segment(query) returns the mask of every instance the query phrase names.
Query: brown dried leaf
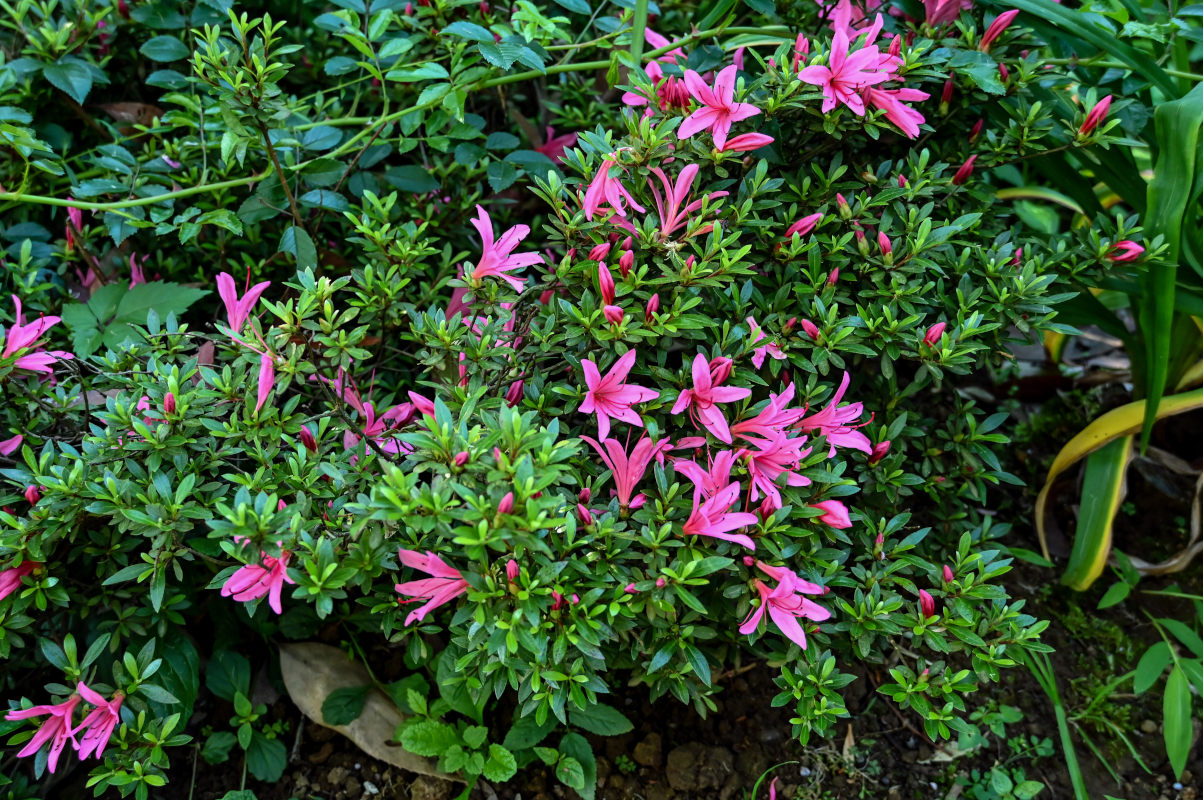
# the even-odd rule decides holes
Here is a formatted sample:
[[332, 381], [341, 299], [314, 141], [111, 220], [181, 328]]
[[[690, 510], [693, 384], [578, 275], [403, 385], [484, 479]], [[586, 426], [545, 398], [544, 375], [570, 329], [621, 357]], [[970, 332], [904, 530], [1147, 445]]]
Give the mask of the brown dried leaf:
[[101, 109], [116, 121], [146, 125], [150, 125], [156, 117], [162, 117], [164, 110], [154, 105], [136, 102], [117, 102], [105, 104], [98, 104], [94, 107]]
[[329, 725], [323, 722], [322, 705], [332, 692], [341, 688], [361, 687], [372, 683], [370, 676], [361, 664], [350, 659], [338, 648], [318, 643], [288, 643], [280, 646], [280, 666], [285, 686], [292, 700], [310, 720], [344, 735], [363, 751], [372, 757], [409, 771], [443, 779], [463, 782], [459, 778], [439, 771], [431, 760], [412, 754], [393, 742], [395, 730], [406, 718], [392, 701], [377, 689], [372, 689], [367, 696], [361, 715], [348, 725]]

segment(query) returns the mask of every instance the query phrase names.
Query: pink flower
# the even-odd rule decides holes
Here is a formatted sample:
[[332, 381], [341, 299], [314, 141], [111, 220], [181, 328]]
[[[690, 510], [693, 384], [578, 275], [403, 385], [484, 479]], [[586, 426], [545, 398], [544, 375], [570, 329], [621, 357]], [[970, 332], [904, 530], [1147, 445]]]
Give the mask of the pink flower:
[[870, 453], [872, 448], [867, 437], [854, 427], [854, 423], [863, 415], [863, 403], [853, 403], [843, 407], [837, 407], [850, 382], [850, 375], [845, 372], [839, 387], [828, 405], [820, 411], [799, 421], [798, 426], [801, 430], [825, 437], [830, 447], [829, 456], [834, 456], [836, 447], [846, 447]]
[[815, 65], [806, 67], [799, 72], [799, 79], [806, 83], [822, 87], [824, 97], [821, 110], [827, 114], [839, 104], [845, 105], [856, 115], [863, 116], [866, 111], [860, 90], [868, 86], [886, 81], [892, 76], [889, 72], [879, 71], [878, 66], [882, 55], [876, 46], [866, 46], [849, 55], [849, 38], [844, 30], [837, 26], [829, 54], [829, 66]]
[[694, 485], [693, 503], [696, 507], [702, 499], [713, 497], [731, 484], [730, 474], [737, 457], [736, 451], [719, 451], [710, 458], [709, 469], [704, 469], [694, 461], [683, 459], [674, 459], [673, 466], [675, 471], [689, 479]]
[[719, 71], [712, 90], [695, 71], [686, 69], [684, 76], [685, 84], [691, 94], [703, 107], [693, 112], [681, 125], [678, 131], [678, 139], [684, 139], [704, 130], [712, 131], [715, 147], [721, 150], [725, 147], [732, 124], [760, 113], [760, 109], [751, 104], [734, 102], [734, 95], [737, 69], [733, 64]]
[[240, 333], [252, 310], [262, 294], [271, 284], [268, 280], [251, 287], [240, 299], [237, 294], [236, 285], [232, 276], [226, 273], [220, 273], [216, 278], [219, 294], [225, 306], [230, 330], [235, 334]]
[[647, 469], [659, 450], [658, 446], [650, 439], [642, 435], [628, 456], [620, 441], [609, 438], [598, 441], [583, 435], [581, 438], [592, 446], [612, 473], [616, 492], [621, 509], [638, 508], [646, 501], [643, 495], [633, 496], [636, 485], [642, 480]]
[[1134, 241], [1128, 240], [1122, 240], [1111, 245], [1107, 251], [1106, 258], [1115, 263], [1123, 263], [1135, 261], [1145, 252], [1145, 248]]
[[271, 354], [265, 352], [261, 354], [258, 378], [257, 401], [255, 408], [257, 414], [269, 396], [274, 384], [274, 359]]
[[[753, 352], [752, 362], [756, 369], [761, 369], [767, 354], [776, 360], [784, 360], [787, 356], [775, 342], [770, 341], [766, 344], [756, 347]], [[752, 316], [748, 316], [746, 320], [750, 328], [750, 334], [752, 338], [752, 344], [756, 344], [766, 339], [762, 329]]]
[[789, 438], [779, 432], [766, 439], [746, 437], [757, 449], [746, 449], [739, 451], [746, 459], [751, 482], [749, 496], [752, 502], [757, 501], [763, 492], [768, 501], [768, 508], [775, 511], [783, 506], [782, 500], [777, 484], [779, 477], [785, 473], [787, 485], [797, 487], [810, 485], [810, 479], [796, 473], [800, 461], [811, 453], [811, 448], [802, 449], [807, 437]]
[[814, 621], [823, 621], [830, 618], [830, 611], [807, 599], [805, 595], [824, 594], [824, 589], [816, 584], [803, 580], [790, 570], [783, 568], [776, 568], [757, 562], [758, 567], [777, 578], [778, 584], [772, 591], [758, 578], [754, 584], [761, 600], [761, 604], [751, 611], [739, 628], [740, 634], [749, 635], [755, 631], [767, 611], [770, 618], [784, 635], [803, 649], [807, 647], [805, 633], [798, 621], [800, 617]]
[[586, 191], [582, 207], [588, 220], [594, 217], [601, 211], [605, 211], [607, 203], [614, 214], [623, 217], [627, 216], [624, 200], [636, 211], [643, 212], [647, 209], [639, 205], [621, 183], [621, 178], [625, 170], [617, 165], [617, 161], [611, 158], [603, 161]]
[[607, 305], [603, 307], [603, 315], [607, 321], [612, 324], [617, 325], [621, 323], [625, 315], [624, 311], [620, 306], [614, 305]]
[[519, 564], [512, 558], [507, 561], [505, 569], [506, 571], [507, 580], [512, 583], [517, 581], [520, 575], [520, 569]]
[[961, 10], [972, 8], [971, 0], [924, 0], [926, 15], [926, 22], [932, 26], [938, 26], [951, 22], [956, 19]]
[[683, 527], [683, 532], [688, 535], [696, 535], [712, 537], [739, 544], [751, 550], [755, 550], [755, 544], [751, 538], [743, 534], [731, 534], [730, 531], [757, 524], [758, 519], [755, 514], [744, 512], [731, 512], [730, 508], [738, 500], [740, 493], [740, 483], [733, 483], [699, 505], [695, 504], [690, 516]]
[[436, 555], [428, 550], [425, 555], [417, 551], [399, 549], [399, 557], [403, 564], [428, 574], [433, 577], [396, 584], [395, 589], [397, 593], [413, 599], [404, 602], [414, 602], [420, 599], [428, 600], [425, 604], [410, 613], [405, 620], [406, 625], [422, 621], [426, 615], [438, 607], [467, 592], [471, 588], [460, 572], [449, 566]]
[[938, 322], [930, 326], [926, 332], [923, 340], [925, 344], [933, 348], [938, 345], [943, 334], [946, 329], [946, 323], [942, 322]]
[[863, 93], [864, 100], [870, 105], [885, 112], [886, 118], [900, 129], [904, 134], [913, 139], [919, 135], [919, 126], [926, 121], [924, 115], [903, 103], [905, 101], [921, 101], [929, 98], [929, 94], [919, 90], [907, 88], [885, 89], [866, 87]]
[[958, 169], [952, 179], [952, 184], [958, 186], [964, 184], [972, 174], [977, 156], [976, 154], [969, 157]]
[[470, 221], [482, 238], [482, 257], [469, 276], [472, 286], [479, 286], [483, 278], [490, 276], [498, 277], [508, 282], [516, 292], [523, 289], [523, 279], [509, 273], [519, 269], [541, 263], [543, 257], [535, 253], [512, 254], [514, 250], [530, 231], [527, 225], [515, 225], [508, 230], [495, 242], [491, 217], [481, 206], [477, 205], [478, 217]]
[[[377, 445], [381, 451], [393, 455], [412, 452], [412, 447], [396, 437], [393, 432], [407, 424], [415, 415], [415, 405], [411, 403], [399, 403], [378, 416], [373, 403], [351, 403], [364, 418], [361, 424], [363, 433]], [[344, 449], [352, 449], [359, 443], [359, 437], [349, 430], [344, 433]]]
[[88, 757], [94, 751], [97, 758], [101, 757], [106, 746], [120, 719], [119, 711], [125, 696], [119, 692], [114, 695], [112, 700], [107, 700], [80, 681], [77, 685], [77, 690], [82, 697], [96, 708], [87, 715], [73, 733], [84, 732], [78, 747], [78, 753], [81, 760]]
[[785, 429], [799, 422], [805, 416], [805, 410], [787, 408], [795, 393], [795, 384], [789, 383], [781, 394], [770, 394], [768, 403], [755, 417], [737, 422], [731, 427], [732, 433], [748, 440], [753, 435], [768, 438], [784, 433]]
[[770, 144], [774, 141], [773, 137], [764, 134], [756, 133], [739, 134], [726, 142], [725, 146], [720, 149], [721, 152], [748, 152], [757, 150]]
[[232, 596], [237, 602], [249, 602], [267, 595], [270, 608], [277, 614], [282, 614], [281, 595], [284, 583], [296, 584], [287, 574], [287, 564], [291, 555], [290, 551], [282, 549], [280, 557], [269, 556], [265, 552], [260, 552], [261, 564], [248, 564], [239, 568], [227, 579], [220, 592], [221, 596]]
[[785, 234], [787, 240], [796, 234], [800, 236], [804, 236], [810, 233], [823, 218], [823, 213], [815, 213], [801, 218], [787, 228]]
[[820, 521], [834, 528], [843, 529], [852, 527], [848, 509], [843, 503], [837, 500], [828, 500], [810, 505], [825, 512], [818, 517]]
[[602, 298], [603, 304], [608, 305], [613, 304], [615, 297], [615, 283], [612, 274], [605, 264], [599, 262], [598, 267], [598, 276], [599, 290]]
[[431, 417], [435, 417], [435, 407], [433, 401], [417, 393], [411, 391], [407, 393], [411, 402], [418, 412]]
[[934, 617], [936, 614], [935, 601], [931, 594], [926, 591], [921, 589], [919, 593], [920, 610], [923, 617], [928, 618]]
[[0, 455], [8, 456], [20, 448], [23, 442], [23, 435], [18, 434], [8, 439], [0, 441]]
[[695, 356], [692, 367], [693, 388], [682, 391], [672, 409], [672, 414], [678, 414], [688, 408], [695, 425], [699, 420], [705, 428], [723, 442], [730, 444], [732, 439], [725, 417], [716, 404], [738, 401], [751, 395], [750, 389], [718, 386], [712, 380], [709, 363], [705, 356], [700, 353]]
[[566, 149], [576, 143], [578, 136], [575, 132], [556, 136], [553, 126], [547, 126], [544, 144], [535, 147], [536, 151], [546, 156], [556, 163], [561, 163]]
[[[37, 373], [52, 374], [52, 364], [59, 360], [71, 359], [73, 354], [63, 351], [43, 351], [39, 342], [47, 331], [61, 320], [59, 316], [42, 316], [28, 324], [24, 323], [22, 303], [19, 297], [12, 295], [15, 310], [14, 323], [8, 330], [4, 342], [4, 347], [0, 354], [0, 358], [17, 357], [13, 367]], [[18, 356], [21, 350], [33, 351]]]
[[988, 52], [993, 43], [1005, 30], [1019, 13], [1019, 9], [1013, 9], [999, 14], [988, 27], [979, 43], [978, 50], [982, 52]]
[[0, 600], [2, 600], [20, 588], [23, 577], [29, 574], [36, 568], [43, 565], [39, 562], [25, 560], [20, 565], [8, 568], [0, 572]]
[[131, 277], [129, 287], [132, 288], [137, 285], [146, 283], [146, 279], [143, 270], [145, 262], [149, 257], [149, 255], [143, 256], [140, 264], [136, 258], [136, 254], [131, 253], [129, 261]]
[[637, 354], [635, 349], [631, 349], [618, 359], [605, 376], [601, 376], [595, 363], [587, 359], [581, 361], [587, 388], [586, 396], [578, 410], [583, 413], [596, 413], [598, 418], [598, 437], [603, 440], [608, 437], [611, 417], [642, 428], [643, 424], [641, 417], [630, 407], [635, 403], [647, 402], [659, 397], [659, 392], [645, 387], [626, 383], [626, 379], [635, 362]]
[[53, 774], [57, 767], [60, 755], [69, 740], [76, 749], [78, 745], [74, 738], [76, 731], [72, 729], [71, 721], [74, 710], [82, 698], [74, 693], [69, 699], [57, 704], [46, 704], [9, 711], [4, 718], [8, 720], [20, 720], [47, 715], [51, 715], [39, 728], [32, 739], [17, 753], [17, 757], [26, 757], [37, 753], [46, 742], [51, 742], [48, 754], [48, 770]]
[[[645, 66], [644, 71], [654, 88], [654, 97], [660, 110], [665, 112], [670, 108], [688, 108], [690, 101], [690, 95], [682, 80], [672, 75], [665, 75], [663, 68], [657, 61], [653, 61]], [[624, 104], [632, 106], [643, 106], [649, 104], [649, 97], [637, 92], [624, 92], [621, 99]], [[652, 114], [651, 108], [645, 111], [645, 116]]]
[[[702, 207], [705, 201], [726, 196], [727, 191], [717, 191], [691, 203], [686, 203], [693, 183], [699, 170], [698, 164], [690, 164], [685, 167], [678, 176], [674, 185], [669, 181], [662, 169], [654, 167], [650, 170], [658, 179], [664, 190], [663, 199], [654, 182], [647, 181], [653, 195], [660, 220], [659, 234], [662, 241], [668, 239], [675, 230], [687, 224], [690, 215]], [[713, 224], [707, 224], [694, 231], [691, 236], [702, 235], [710, 232], [713, 228]]]
[[1085, 120], [1079, 130], [1079, 134], [1084, 136], [1092, 132], [1097, 126], [1103, 122], [1107, 115], [1112, 101], [1112, 95], [1108, 95], [1096, 103], [1088, 113]]

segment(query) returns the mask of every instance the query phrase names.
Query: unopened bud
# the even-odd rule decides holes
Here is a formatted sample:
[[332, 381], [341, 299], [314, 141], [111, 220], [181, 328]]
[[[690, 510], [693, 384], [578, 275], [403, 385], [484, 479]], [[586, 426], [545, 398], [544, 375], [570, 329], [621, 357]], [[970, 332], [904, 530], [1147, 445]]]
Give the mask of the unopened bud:
[[624, 589], [625, 593], [633, 595], [638, 593], [634, 583], [629, 583]]
[[176, 410], [176, 400], [174, 394], [171, 392], [167, 392], [163, 401], [163, 411], [165, 416], [174, 414]]
[[868, 257], [870, 254], [870, 247], [862, 230], [858, 227], [854, 232], [856, 240], [857, 248], [860, 253], [863, 257]]
[[615, 325], [621, 324], [625, 315], [622, 308], [615, 305], [607, 305], [603, 307], [603, 314], [607, 321]]
[[583, 504], [587, 504], [591, 498], [591, 489], [588, 487], [583, 487], [578, 494], [578, 501]]
[[455, 455], [453, 462], [456, 467], [463, 467], [469, 460], [470, 456], [467, 451], [461, 451]]
[[659, 311], [660, 302], [658, 293], [654, 294], [648, 299], [645, 310], [645, 321], [649, 324], [653, 323], [654, 315]]
[[943, 579], [945, 583], [951, 583], [954, 579], [954, 573], [949, 565], [943, 565], [942, 571]]
[[984, 127], [984, 118], [980, 118], [972, 127], [970, 132], [969, 141], [971, 144], [976, 142], [980, 136]]
[[589, 260], [600, 262], [606, 258], [611, 248], [611, 244], [607, 242], [604, 242], [593, 247], [589, 254]]
[[598, 268], [598, 280], [603, 304], [608, 305], [613, 304], [615, 297], [615, 284], [611, 273], [604, 263], [599, 263]]
[[40, 500], [42, 495], [39, 488], [35, 485], [28, 485], [24, 492], [25, 499], [32, 505], [36, 505]]
[[311, 430], [307, 427], [302, 427], [300, 434], [300, 438], [301, 442], [306, 449], [313, 453], [318, 452], [318, 444], [315, 436]]
[[507, 493], [498, 504], [497, 511], [500, 514], [508, 514], [512, 512], [514, 505], [514, 496], [512, 491]]
[[927, 330], [923, 339], [924, 343], [933, 348], [937, 346], [946, 328], [946, 323], [942, 322], [938, 322], [930, 326]]
[[883, 232], [879, 231], [877, 238], [881, 255], [885, 258], [888, 263], [892, 263], [892, 243], [889, 237]]
[[516, 582], [520, 574], [520, 569], [519, 564], [512, 558], [508, 560], [506, 567], [506, 572], [507, 578], [511, 583]]
[[826, 283], [829, 286], [834, 286], [838, 282], [839, 276], [839, 269], [840, 268], [836, 267], [832, 269], [827, 278]]
[[802, 319], [800, 322], [801, 327], [806, 336], [812, 340], [817, 341], [820, 335], [820, 331], [814, 323], [806, 319]]
[[991, 46], [1019, 13], [1019, 9], [1012, 9], [998, 15], [992, 22], [983, 35], [978, 47], [979, 51], [984, 52], [988, 52]]
[[522, 400], [524, 393], [524, 379], [519, 379], [511, 384], [508, 389], [505, 396], [505, 400], [508, 406], [512, 408]]
[[924, 618], [929, 618], [934, 617], [936, 613], [935, 600], [927, 591], [920, 589], [919, 594], [920, 609]]
[[718, 385], [724, 383], [731, 374], [733, 367], [733, 363], [732, 359], [722, 356], [718, 356], [710, 360], [709, 365], [709, 369], [712, 385]]
[[1107, 115], [1112, 101], [1112, 95], [1108, 95], [1101, 100], [1097, 102], [1087, 115], [1085, 120], [1080, 128], [1079, 133], [1082, 137], [1089, 134], [1098, 127], [1099, 124], [1103, 122]]
[[1004, 62], [999, 62], [998, 67], [1001, 82], [1005, 84], [1009, 81], [1009, 71], [1007, 67]]
[[656, 581], [656, 588], [663, 588], [666, 584], [666, 579], [662, 577], [658, 577]]
[[634, 252], [626, 249], [620, 257], [618, 263], [621, 276], [625, 279], [628, 275], [633, 266], [634, 260]]
[[593, 517], [591, 512], [585, 505], [578, 503], [576, 510], [578, 518], [582, 524], [588, 527], [593, 524]]
[[839, 215], [842, 219], [847, 220], [851, 219], [851, 209], [849, 204], [842, 194], [838, 193], [836, 195], [837, 208]]
[[891, 446], [891, 440], [885, 440], [873, 446], [871, 453], [868, 460], [869, 465], [876, 465], [888, 452]]
[[628, 251], [632, 250], [633, 240], [631, 236], [628, 236], [622, 242], [621, 247], [624, 251]]
[[969, 157], [957, 170], [952, 179], [952, 184], [959, 186], [964, 184], [972, 174], [977, 156], [976, 154]]

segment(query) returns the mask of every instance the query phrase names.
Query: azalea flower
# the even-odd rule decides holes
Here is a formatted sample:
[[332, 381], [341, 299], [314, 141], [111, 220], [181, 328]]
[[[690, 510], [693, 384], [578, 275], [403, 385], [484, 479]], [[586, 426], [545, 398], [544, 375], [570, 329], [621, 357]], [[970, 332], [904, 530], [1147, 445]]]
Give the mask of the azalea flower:
[[8, 439], [0, 441], [0, 455], [8, 456], [20, 448], [23, 442], [23, 435], [18, 434]]
[[610, 438], [604, 439], [600, 442], [587, 436], [581, 438], [592, 446], [612, 473], [616, 492], [621, 509], [640, 508], [647, 499], [641, 494], [631, 497], [636, 485], [642, 480], [647, 469], [659, 450], [658, 446], [650, 439], [642, 435], [629, 455], [618, 440]]
[[925, 122], [924, 115], [903, 103], [907, 101], [923, 101], [931, 96], [927, 93], [919, 90], [906, 88], [882, 89], [869, 86], [864, 89], [863, 98], [870, 105], [885, 112], [886, 118], [910, 138], [915, 139], [920, 133], [919, 125]]
[[1123, 263], [1135, 261], [1145, 252], [1145, 248], [1136, 242], [1129, 240], [1125, 240], [1114, 243], [1107, 250], [1106, 257], [1111, 261], [1117, 263]]
[[760, 113], [760, 109], [750, 103], [735, 103], [734, 96], [737, 67], [731, 64], [719, 72], [712, 88], [705, 83], [699, 74], [687, 69], [684, 74], [685, 84], [691, 94], [703, 107], [695, 111], [683, 121], [678, 131], [678, 139], [685, 139], [703, 130], [711, 130], [715, 147], [722, 151], [726, 143], [732, 124]]
[[751, 538], [743, 534], [733, 534], [729, 532], [757, 523], [758, 519], [755, 514], [744, 512], [731, 512], [730, 508], [740, 497], [740, 484], [736, 481], [699, 505], [695, 504], [690, 516], [683, 527], [683, 532], [688, 535], [696, 535], [712, 537], [739, 544], [751, 550], [755, 550], [755, 543]]
[[738, 401], [751, 395], [750, 389], [720, 386], [712, 380], [709, 363], [704, 355], [698, 353], [692, 364], [693, 388], [682, 391], [672, 409], [672, 414], [678, 414], [688, 408], [695, 423], [699, 420], [708, 431], [724, 442], [730, 444], [732, 439], [726, 420], [717, 404]]
[[[776, 360], [784, 360], [787, 356], [775, 342], [770, 341], [766, 344], [755, 348], [753, 352], [752, 362], [756, 369], [761, 369], [767, 354]], [[757, 344], [767, 338], [762, 329], [751, 315], [746, 320], [750, 328], [750, 334], [752, 338], [752, 344]]]
[[[656, 103], [662, 112], [672, 108], [688, 108], [690, 101], [690, 95], [683, 81], [675, 76], [665, 74], [658, 61], [652, 61], [645, 66], [644, 71], [654, 88]], [[649, 97], [639, 93], [627, 91], [620, 97], [624, 104], [632, 106], [643, 106], [649, 104]], [[644, 116], [650, 115], [653, 111], [649, 107]]]
[[811, 480], [795, 472], [801, 460], [811, 453], [812, 448], [802, 449], [807, 437], [790, 438], [778, 433], [767, 439], [754, 439], [747, 436], [757, 449], [745, 449], [740, 452], [746, 459], [751, 482], [749, 489], [749, 497], [752, 502], [758, 501], [762, 492], [769, 502], [768, 507], [773, 510], [781, 508], [783, 504], [776, 480], [784, 473], [787, 485], [797, 487], [810, 485]]
[[[677, 178], [675, 184], [669, 181], [662, 169], [655, 167], [650, 170], [658, 179], [664, 190], [663, 199], [653, 180], [649, 180], [648, 185], [653, 195], [660, 220], [659, 232], [661, 241], [668, 239], [673, 232], [687, 223], [690, 215], [702, 207], [707, 200], [728, 196], [728, 192], [724, 191], [713, 192], [701, 199], [686, 203], [690, 190], [699, 170], [699, 164], [690, 164], [683, 169]], [[703, 226], [689, 235], [693, 236], [703, 235], [710, 232], [714, 227], [712, 223]]]
[[513, 251], [530, 232], [529, 226], [519, 224], [508, 229], [498, 240], [494, 240], [493, 225], [490, 216], [481, 206], [477, 205], [478, 217], [471, 220], [471, 224], [475, 227], [482, 239], [482, 257], [469, 276], [470, 283], [475, 287], [479, 286], [483, 278], [490, 276], [501, 278], [510, 284], [515, 291], [521, 291], [524, 284], [523, 278], [510, 274], [516, 270], [542, 262], [542, 257], [536, 253], [513, 254]]
[[[381, 451], [393, 455], [412, 452], [412, 448], [389, 433], [406, 425], [415, 415], [416, 409], [413, 403], [406, 402], [398, 404], [379, 415], [371, 401], [361, 404], [359, 411], [363, 416], [362, 429], [365, 436], [375, 442]], [[359, 435], [348, 430], [344, 435], [344, 449], [352, 449], [359, 443]]]
[[[9, 358], [18, 356], [13, 366], [18, 369], [47, 374], [52, 374], [52, 363], [73, 358], [73, 354], [63, 351], [44, 351], [38, 343], [47, 331], [61, 320], [58, 316], [41, 316], [36, 320], [28, 324], [24, 323], [22, 302], [18, 296], [12, 295], [15, 310], [14, 323], [9, 328], [5, 337], [3, 349], [0, 353], [0, 358]], [[31, 350], [33, 351], [17, 356], [20, 350]]]
[[100, 758], [111, 736], [120, 720], [119, 711], [125, 696], [119, 692], [115, 694], [112, 700], [106, 700], [99, 694], [80, 681], [77, 685], [77, 691], [88, 702], [96, 706], [73, 731], [73, 733], [84, 732], [77, 749], [80, 759], [86, 758], [95, 751], [96, 758]]
[[753, 435], [770, 438], [785, 431], [785, 429], [795, 424], [805, 416], [805, 409], [789, 409], [788, 406], [793, 399], [796, 386], [791, 382], [780, 394], [770, 394], [768, 403], [755, 417], [740, 421], [731, 426], [732, 434], [747, 439]]
[[254, 412], [258, 413], [267, 399], [273, 387], [275, 374], [274, 367], [274, 357], [269, 353], [265, 352], [261, 354], [258, 378], [257, 401]]
[[626, 217], [626, 212], [624, 202], [629, 203], [632, 209], [643, 213], [646, 209], [638, 204], [622, 184], [621, 178], [625, 170], [617, 165], [617, 161], [612, 157], [604, 160], [594, 176], [585, 194], [582, 207], [588, 219], [595, 217], [599, 211], [604, 211], [607, 203], [615, 216]]
[[804, 236], [810, 233], [823, 218], [823, 213], [815, 213], [801, 218], [789, 226], [784, 233], [787, 240], [796, 234]]
[[720, 152], [748, 152], [757, 150], [770, 144], [774, 141], [774, 137], [759, 133], [748, 133], [738, 135], [728, 140], [724, 147], [720, 148]]
[[608, 437], [611, 417], [642, 428], [643, 424], [641, 417], [630, 407], [635, 403], [647, 402], [659, 397], [659, 392], [645, 387], [626, 383], [626, 379], [635, 362], [637, 354], [635, 349], [631, 349], [618, 359], [603, 378], [595, 363], [587, 358], [581, 361], [587, 388], [585, 398], [578, 409], [581, 413], [596, 413], [598, 420], [598, 437], [603, 440]]
[[74, 748], [79, 748], [74, 736], [76, 731], [72, 729], [71, 720], [75, 708], [81, 700], [79, 695], [73, 694], [69, 699], [57, 704], [44, 704], [25, 709], [10, 710], [4, 717], [8, 720], [20, 720], [49, 715], [49, 719], [42, 723], [32, 739], [17, 753], [17, 757], [26, 757], [37, 753], [46, 742], [51, 743], [48, 753], [48, 770], [53, 774], [57, 767], [60, 756], [67, 743], [71, 742]]
[[8, 568], [0, 572], [0, 600], [2, 600], [20, 588], [23, 577], [29, 574], [36, 568], [43, 565], [39, 562], [25, 560], [20, 565]]
[[824, 593], [822, 587], [799, 578], [791, 571], [780, 568], [777, 574], [778, 585], [772, 591], [761, 579], [756, 579], [754, 585], [762, 602], [752, 610], [739, 628], [740, 633], [749, 635], [755, 631], [767, 611], [770, 618], [784, 635], [803, 649], [807, 648], [806, 635], [798, 621], [802, 618], [820, 622], [830, 618], [830, 611], [807, 599], [804, 595]]
[[399, 594], [412, 598], [409, 602], [425, 599], [427, 602], [409, 614], [404, 623], [409, 625], [416, 621], [421, 622], [428, 613], [469, 590], [469, 585], [460, 572], [449, 566], [436, 555], [428, 550], [425, 555], [417, 551], [399, 549], [399, 558], [404, 565], [431, 575], [433, 577], [396, 584], [395, 589]]
[[799, 73], [799, 79], [806, 83], [822, 87], [824, 97], [821, 110], [826, 114], [842, 103], [858, 116], [863, 116], [865, 112], [864, 101], [860, 92], [864, 87], [883, 82], [891, 77], [889, 73], [879, 71], [878, 66], [882, 54], [876, 46], [864, 47], [849, 55], [849, 37], [843, 29], [839, 28], [834, 33], [827, 66], [814, 65], [803, 68]]
[[219, 294], [225, 306], [230, 330], [234, 333], [240, 333], [252, 310], [262, 294], [270, 285], [270, 281], [261, 282], [252, 287], [240, 298], [237, 294], [236, 285], [232, 276], [226, 273], [220, 273], [216, 278]]
[[1107, 115], [1112, 101], [1112, 95], [1108, 95], [1095, 104], [1088, 113], [1085, 120], [1079, 130], [1079, 134], [1084, 136], [1092, 132], [1099, 124], [1103, 122]]
[[693, 503], [696, 507], [703, 498], [711, 498], [731, 484], [730, 474], [737, 457], [737, 452], [728, 450], [719, 452], [711, 457], [709, 469], [705, 469], [692, 460], [682, 459], [675, 459], [673, 465], [675, 470], [689, 479], [694, 485]]
[[839, 387], [826, 407], [814, 414], [804, 418], [797, 423], [798, 427], [805, 432], [824, 436], [830, 446], [829, 457], [835, 455], [837, 446], [860, 450], [866, 453], [871, 453], [872, 449], [869, 439], [854, 427], [853, 423], [863, 415], [863, 403], [853, 403], [842, 407], [838, 406], [850, 382], [850, 375], [845, 371]]
[[280, 557], [270, 556], [263, 552], [259, 553], [262, 563], [244, 565], [237, 570], [227, 579], [220, 592], [221, 596], [232, 596], [237, 602], [249, 602], [267, 595], [270, 608], [277, 614], [282, 614], [281, 595], [284, 583], [296, 584], [287, 574], [287, 565], [291, 555], [290, 551], [282, 549]]
[[536, 151], [546, 156], [556, 163], [561, 163], [567, 148], [572, 146], [577, 142], [578, 134], [574, 132], [557, 136], [554, 127], [547, 125], [544, 144], [535, 147]]
[[927, 25], [938, 26], [951, 22], [957, 18], [961, 10], [967, 10], [973, 7], [971, 0], [924, 0]]

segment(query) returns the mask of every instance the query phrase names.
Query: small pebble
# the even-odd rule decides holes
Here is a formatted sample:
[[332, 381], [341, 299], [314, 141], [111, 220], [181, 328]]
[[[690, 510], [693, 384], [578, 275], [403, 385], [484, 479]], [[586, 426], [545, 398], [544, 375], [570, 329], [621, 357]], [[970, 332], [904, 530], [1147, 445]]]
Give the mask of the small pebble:
[[934, 782], [929, 782], [929, 787], [933, 790], [938, 790], [938, 785]]
[[811, 769], [805, 766], [802, 766], [799, 771], [800, 777], [809, 777], [811, 774]]
[[361, 765], [360, 763], [356, 763], [353, 765], [355, 770], [359, 770], [361, 769]]
[[365, 781], [363, 785], [364, 791], [372, 795], [378, 794], [379, 790], [377, 786], [373, 783], [369, 781]]
[[1177, 782], [1172, 785], [1172, 788], [1176, 791], [1182, 791], [1184, 787], [1182, 783]]

